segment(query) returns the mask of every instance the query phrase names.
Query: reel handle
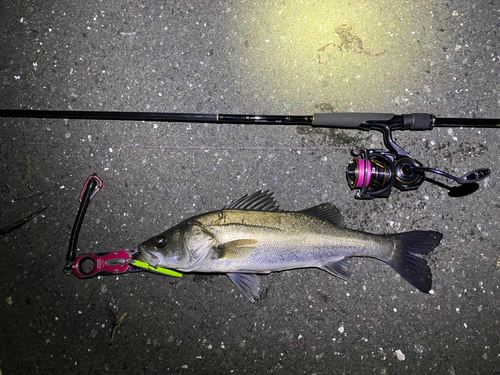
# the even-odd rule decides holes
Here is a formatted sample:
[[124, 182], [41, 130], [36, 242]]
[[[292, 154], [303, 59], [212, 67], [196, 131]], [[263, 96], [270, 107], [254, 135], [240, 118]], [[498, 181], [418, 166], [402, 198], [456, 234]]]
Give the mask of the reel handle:
[[480, 168], [469, 172], [464, 175], [456, 180], [459, 184], [463, 184], [476, 183], [486, 178], [491, 174], [491, 170], [486, 168]]
[[432, 168], [420, 167], [411, 165], [403, 166], [403, 171], [414, 172], [412, 171], [423, 172], [429, 172], [444, 176], [455, 181], [459, 184], [469, 184], [476, 183], [486, 178], [491, 175], [491, 170], [486, 168], [481, 168], [470, 171], [460, 177], [456, 177], [445, 172]]

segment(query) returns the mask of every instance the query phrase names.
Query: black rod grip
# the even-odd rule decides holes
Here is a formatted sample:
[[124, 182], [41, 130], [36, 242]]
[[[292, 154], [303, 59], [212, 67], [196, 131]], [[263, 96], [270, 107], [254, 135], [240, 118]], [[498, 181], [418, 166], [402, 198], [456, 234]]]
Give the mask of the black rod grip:
[[434, 116], [427, 113], [414, 113], [410, 114], [403, 114], [404, 122], [404, 127], [400, 130], [428, 130], [432, 129], [432, 127]]
[[316, 113], [314, 115], [313, 126], [344, 128], [358, 128], [362, 124], [368, 121], [383, 122], [388, 122], [396, 115], [389, 113]]

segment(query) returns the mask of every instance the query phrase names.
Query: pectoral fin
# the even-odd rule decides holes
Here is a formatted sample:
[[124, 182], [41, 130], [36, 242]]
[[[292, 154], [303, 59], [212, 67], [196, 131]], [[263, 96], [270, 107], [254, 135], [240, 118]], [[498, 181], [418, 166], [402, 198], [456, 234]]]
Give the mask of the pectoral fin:
[[243, 294], [249, 298], [251, 302], [255, 302], [254, 297], [258, 297], [259, 291], [259, 280], [256, 274], [234, 273], [228, 273], [227, 275], [231, 280], [240, 290]]
[[259, 241], [251, 239], [241, 239], [228, 242], [214, 247], [214, 250], [218, 258], [235, 259], [241, 259], [245, 258], [255, 251], [256, 247], [251, 245], [254, 245]]

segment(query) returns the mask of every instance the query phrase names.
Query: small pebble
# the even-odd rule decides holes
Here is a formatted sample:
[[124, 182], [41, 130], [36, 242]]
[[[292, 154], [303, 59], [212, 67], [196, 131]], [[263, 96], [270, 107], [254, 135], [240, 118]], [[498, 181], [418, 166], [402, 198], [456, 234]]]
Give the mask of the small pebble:
[[397, 355], [398, 360], [403, 361], [405, 360], [405, 356], [402, 351], [398, 349], [398, 350], [395, 351], [396, 357]]

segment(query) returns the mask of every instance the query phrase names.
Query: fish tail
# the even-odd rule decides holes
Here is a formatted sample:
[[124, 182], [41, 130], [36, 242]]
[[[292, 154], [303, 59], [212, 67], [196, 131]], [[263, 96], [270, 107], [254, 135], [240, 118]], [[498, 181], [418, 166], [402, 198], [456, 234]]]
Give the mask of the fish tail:
[[441, 233], [434, 231], [410, 231], [412, 232], [401, 233], [392, 235], [395, 240], [395, 248], [390, 259], [382, 259], [401, 275], [400, 276], [422, 292], [427, 293], [431, 290], [432, 284], [432, 274], [430, 269], [426, 260], [417, 255], [427, 255], [438, 246], [443, 236]]

